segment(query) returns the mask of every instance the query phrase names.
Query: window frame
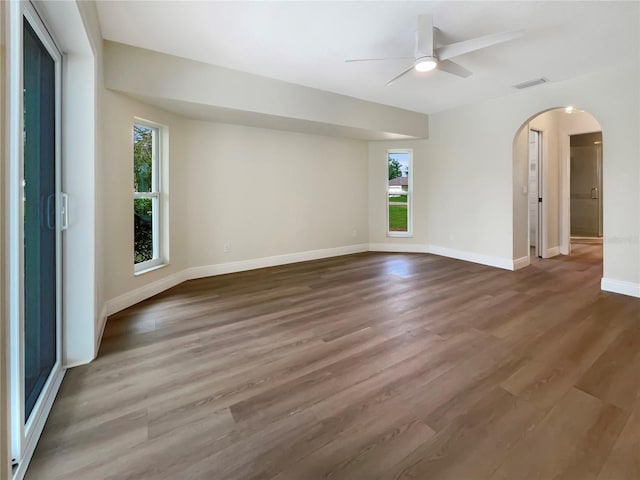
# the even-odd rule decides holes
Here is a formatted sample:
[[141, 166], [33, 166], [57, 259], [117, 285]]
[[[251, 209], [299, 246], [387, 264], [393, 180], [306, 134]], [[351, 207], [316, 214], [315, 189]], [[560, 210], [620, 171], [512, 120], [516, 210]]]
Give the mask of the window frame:
[[[385, 196], [385, 201], [386, 205], [385, 210], [387, 237], [406, 238], [413, 237], [413, 210], [412, 206], [413, 196], [413, 149], [407, 148], [400, 148], [398, 149], [388, 149], [386, 152], [385, 163], [386, 161], [385, 170], [386, 181]], [[407, 232], [390, 231], [389, 227], [389, 206], [390, 201], [389, 192], [389, 183], [388, 174], [389, 156], [392, 154], [408, 154], [409, 158], [408, 165], [408, 188], [406, 192], [407, 198]]]
[[[152, 183], [150, 192], [138, 192], [134, 190], [131, 205], [135, 216], [135, 199], [152, 199], [152, 225], [153, 257], [143, 262], [135, 263], [135, 233], [134, 231], [133, 252], [134, 256], [133, 261], [135, 276], [161, 267], [167, 264], [163, 240], [165, 227], [164, 210], [164, 199], [163, 144], [166, 133], [163, 126], [153, 122], [136, 117], [131, 127], [132, 139], [134, 128], [139, 126], [153, 131], [152, 146]], [[134, 158], [132, 154], [132, 167]], [[134, 188], [135, 183], [132, 182]]]

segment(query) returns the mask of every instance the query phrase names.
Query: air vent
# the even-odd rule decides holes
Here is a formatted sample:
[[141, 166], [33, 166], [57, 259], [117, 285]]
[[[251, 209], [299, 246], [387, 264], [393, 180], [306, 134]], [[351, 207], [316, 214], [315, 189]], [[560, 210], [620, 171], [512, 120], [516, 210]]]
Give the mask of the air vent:
[[549, 82], [549, 80], [543, 77], [541, 78], [532, 80], [520, 83], [513, 86], [514, 88], [519, 89], [524, 89], [528, 88], [542, 84]]

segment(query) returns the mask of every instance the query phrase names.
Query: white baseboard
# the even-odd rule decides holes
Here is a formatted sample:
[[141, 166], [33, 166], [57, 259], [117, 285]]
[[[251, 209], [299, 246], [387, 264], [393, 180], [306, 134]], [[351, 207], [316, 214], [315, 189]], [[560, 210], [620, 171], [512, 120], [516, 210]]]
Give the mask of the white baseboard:
[[529, 266], [531, 262], [530, 260], [530, 256], [526, 256], [514, 260], [513, 263], [513, 270], [516, 270]]
[[186, 279], [194, 279], [251, 270], [306, 261], [364, 252], [368, 250], [368, 244], [357, 244], [347, 246], [316, 250], [252, 259], [190, 268], [185, 271]]
[[554, 246], [556, 247], [548, 248], [545, 253], [544, 258], [550, 258], [556, 256], [560, 254], [560, 247], [558, 246]]
[[[360, 244], [288, 254], [189, 268], [181, 271], [109, 300], [104, 305], [98, 320], [100, 335], [96, 336], [96, 353], [99, 347], [108, 316], [112, 315], [131, 306], [188, 280], [281, 265], [370, 251], [416, 253], [428, 253], [471, 262], [508, 270], [520, 269], [530, 264], [529, 256], [513, 260], [501, 257], [497, 257], [431, 245], [390, 243], [389, 244], [373, 243], [371, 244]], [[601, 284], [602, 290], [633, 296], [640, 297], [640, 284], [603, 278]], [[560, 247], [555, 247], [546, 251], [557, 255]]]
[[185, 270], [172, 274], [164, 278], [148, 284], [107, 301], [105, 304], [106, 313], [105, 318], [151, 297], [179, 284], [188, 279], [185, 275]]
[[102, 339], [106, 325], [106, 323], [108, 316], [107, 304], [105, 303], [102, 309], [98, 320], [99, 324], [97, 325], [99, 333], [95, 338], [95, 343], [94, 350], [96, 357], [98, 352]]
[[640, 284], [632, 282], [618, 280], [606, 278], [601, 278], [601, 290], [640, 298]]
[[77, 360], [74, 362], [64, 364], [64, 368], [68, 369], [71, 368], [89, 363], [94, 360], [98, 353], [99, 347], [100, 346], [106, 325], [106, 321], [108, 317], [107, 310], [108, 306], [106, 302], [102, 308], [100, 313], [96, 320], [96, 331], [100, 333], [94, 337], [94, 356], [89, 360]]
[[496, 257], [492, 256], [442, 247], [434, 246], [429, 246], [430, 253], [457, 259], [494, 267], [509, 270], [514, 270], [514, 261], [510, 258]]
[[105, 303], [106, 313], [105, 318], [127, 308], [188, 280], [256, 269], [338, 256], [368, 251], [368, 244], [358, 244], [353, 245], [279, 255], [267, 257], [188, 268], [109, 300]]
[[419, 244], [406, 244], [395, 243], [391, 244], [369, 244], [369, 251], [416, 253], [428, 253], [461, 260], [509, 270], [514, 270], [514, 263], [512, 259], [496, 257], [448, 248], [431, 245]]

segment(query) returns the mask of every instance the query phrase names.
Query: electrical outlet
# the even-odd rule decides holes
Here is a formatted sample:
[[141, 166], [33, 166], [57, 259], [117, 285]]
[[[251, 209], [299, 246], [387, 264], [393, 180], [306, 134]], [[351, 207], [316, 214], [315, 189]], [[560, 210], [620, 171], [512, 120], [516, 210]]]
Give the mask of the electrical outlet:
[[229, 243], [225, 243], [223, 247], [223, 251], [226, 253], [230, 251], [230, 245]]

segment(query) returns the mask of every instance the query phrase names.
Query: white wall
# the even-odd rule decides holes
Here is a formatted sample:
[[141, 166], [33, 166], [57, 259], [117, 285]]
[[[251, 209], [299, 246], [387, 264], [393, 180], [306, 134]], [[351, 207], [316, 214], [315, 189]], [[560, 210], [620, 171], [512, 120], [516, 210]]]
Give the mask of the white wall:
[[[104, 162], [101, 179], [106, 194], [103, 209], [105, 263], [103, 273], [108, 314], [115, 312], [192, 276], [186, 269], [198, 270], [195, 276], [211, 274], [223, 264], [244, 262], [276, 256], [366, 244], [368, 240], [367, 209], [367, 144], [363, 141], [189, 120], [107, 90], [103, 96], [103, 126]], [[168, 126], [169, 133], [170, 265], [138, 276], [134, 275], [132, 256], [133, 235], [132, 198], [133, 177], [131, 131], [135, 116]], [[224, 252], [224, 244], [229, 244], [229, 252]]]
[[[184, 125], [186, 120], [181, 117], [158, 109], [105, 89], [102, 100], [103, 163], [100, 178], [104, 194], [101, 211], [103, 238], [104, 263], [102, 273], [105, 300], [110, 300], [182, 270], [186, 267], [187, 249], [187, 191], [186, 187], [187, 161]], [[170, 261], [168, 266], [138, 276], [134, 275], [133, 252], [134, 235], [133, 218], [133, 164], [132, 131], [136, 116], [167, 127], [169, 138], [168, 166], [169, 170], [169, 188], [167, 193], [169, 198], [169, 241]]]
[[98, 291], [98, 258], [96, 173], [100, 163], [98, 114], [99, 110], [100, 42], [100, 35], [97, 19], [89, 17], [93, 3], [41, 3], [45, 17], [65, 55], [62, 76], [62, 184], [62, 190], [69, 195], [69, 227], [63, 234], [62, 250], [63, 286], [63, 366], [70, 366], [87, 362], [94, 358], [96, 353], [96, 325], [99, 320]]
[[[367, 213], [367, 143], [362, 141], [196, 121], [189, 121], [186, 129], [185, 154], [188, 164], [188, 239], [189, 265], [195, 267], [366, 243], [368, 238]], [[224, 243], [229, 243], [230, 251], [224, 253]]]
[[[430, 136], [429, 140], [372, 142], [369, 151], [369, 206], [370, 243], [394, 245], [398, 248], [426, 245], [468, 253], [479, 258], [515, 260], [527, 254], [515, 250], [516, 244], [526, 246], [527, 224], [527, 196], [522, 194], [521, 185], [526, 183], [526, 168], [521, 171], [514, 167], [514, 139], [520, 127], [536, 114], [557, 107], [571, 105], [592, 113], [602, 127], [605, 148], [604, 179], [604, 277], [635, 284], [640, 282], [640, 248], [638, 240], [640, 211], [638, 201], [640, 153], [640, 122], [637, 61], [571, 80], [539, 86], [503, 97], [431, 115], [429, 120]], [[385, 155], [386, 148], [414, 148], [414, 238], [386, 238], [384, 193], [380, 193], [386, 176]]]
[[[99, 180], [102, 176], [103, 163], [102, 158], [102, 124], [101, 120], [102, 104], [102, 98], [104, 90], [103, 73], [103, 48], [102, 35], [96, 6], [94, 2], [76, 2], [80, 13], [91, 48], [93, 57], [89, 63], [93, 71], [92, 85], [93, 105], [92, 113], [94, 138], [92, 148], [94, 153], [93, 178], [91, 195], [94, 199], [93, 227], [94, 233], [94, 270], [93, 275], [94, 283], [92, 287], [94, 291], [93, 341], [93, 356], [97, 355], [105, 318], [103, 310], [104, 302], [104, 287], [101, 273], [105, 262], [104, 257], [104, 229], [102, 220], [102, 209], [104, 194], [103, 185]], [[84, 363], [87, 359], [81, 358], [78, 363]]]
[[[257, 122], [264, 122], [264, 127], [290, 130], [307, 129], [306, 122], [342, 127], [347, 137], [359, 129], [363, 135], [367, 132], [375, 138], [401, 138], [405, 136], [421, 138], [427, 135], [428, 125], [427, 115], [277, 80], [113, 42], [105, 41], [105, 83], [107, 87], [128, 94], [145, 96], [151, 101], [157, 99], [174, 101], [173, 108], [180, 108], [179, 103], [187, 104], [191, 113], [194, 105], [217, 107], [227, 110], [231, 118], [238, 116], [233, 112], [253, 113]], [[221, 115], [220, 110], [197, 109], [200, 115]], [[220, 122], [220, 118], [200, 118]], [[288, 119], [300, 120], [298, 125]]]
[[545, 259], [558, 254], [568, 254], [570, 249], [570, 193], [569, 189], [570, 175], [569, 161], [570, 151], [570, 135], [597, 131], [601, 130], [600, 123], [589, 113], [581, 110], [567, 115], [564, 109], [553, 109], [535, 116], [521, 127], [514, 144], [514, 259], [521, 259], [527, 255], [526, 238], [521, 230], [526, 220], [527, 212], [522, 210], [522, 186], [528, 183], [525, 174], [527, 170], [528, 153], [520, 135], [526, 135], [531, 128], [542, 132], [543, 218], [543, 242], [542, 255]]
[[[511, 167], [507, 163], [511, 155], [511, 141], [516, 130], [493, 122], [489, 127], [484, 109], [474, 105], [463, 112], [445, 112], [430, 116], [430, 136], [428, 140], [381, 142], [371, 142], [369, 152], [370, 183], [369, 188], [369, 207], [370, 243], [378, 245], [395, 245], [398, 249], [403, 245], [415, 245], [427, 251], [433, 246], [511, 261]], [[413, 218], [414, 234], [412, 238], [394, 238], [386, 236], [385, 189], [387, 172], [386, 153], [388, 148], [413, 148]], [[495, 141], [502, 135], [512, 138], [501, 145]]]

